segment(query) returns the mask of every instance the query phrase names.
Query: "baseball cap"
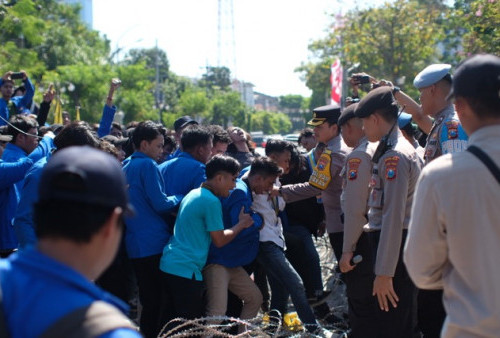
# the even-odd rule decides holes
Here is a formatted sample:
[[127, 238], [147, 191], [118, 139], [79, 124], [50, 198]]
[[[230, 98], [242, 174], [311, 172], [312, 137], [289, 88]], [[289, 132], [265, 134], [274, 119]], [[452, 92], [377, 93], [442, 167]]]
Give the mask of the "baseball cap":
[[392, 93], [392, 88], [388, 86], [382, 86], [377, 88], [370, 91], [367, 95], [363, 97], [357, 105], [355, 112], [356, 117], [365, 118], [376, 112], [376, 110], [390, 108], [397, 105], [397, 104]]
[[427, 67], [418, 74], [417, 75], [414, 80], [414, 86], [418, 89], [424, 88], [432, 85], [436, 83], [442, 79], [448, 74], [450, 69], [451, 69], [451, 65], [447, 64], [432, 64]]
[[449, 99], [456, 96], [480, 98], [485, 99], [495, 99], [500, 100], [500, 57], [488, 54], [476, 55], [469, 58], [459, 65], [454, 74], [454, 80], [451, 91], [447, 97]]
[[198, 122], [189, 116], [183, 116], [179, 118], [174, 122], [174, 130], [177, 131], [185, 127], [186, 125], [191, 124], [198, 124]]
[[307, 124], [313, 126], [318, 126], [327, 121], [334, 122], [332, 123], [337, 123], [338, 119], [340, 115], [341, 109], [338, 105], [326, 105], [313, 109], [313, 118]]
[[134, 215], [134, 210], [128, 200], [127, 183], [119, 162], [110, 155], [102, 151], [86, 146], [75, 146], [62, 149], [54, 154], [43, 169], [39, 187], [39, 201], [62, 200], [108, 207], [121, 207], [126, 215]]

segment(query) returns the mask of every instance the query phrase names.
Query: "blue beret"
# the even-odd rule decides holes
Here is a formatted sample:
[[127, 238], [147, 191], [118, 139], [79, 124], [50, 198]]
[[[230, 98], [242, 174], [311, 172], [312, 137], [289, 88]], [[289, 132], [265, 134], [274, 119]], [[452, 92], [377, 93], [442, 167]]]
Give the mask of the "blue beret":
[[411, 115], [407, 113], [402, 112], [398, 118], [398, 126], [399, 128], [403, 128], [405, 126], [409, 123], [410, 123], [411, 119], [412, 119], [412, 115]]
[[415, 78], [413, 84], [418, 89], [424, 88], [432, 85], [444, 78], [448, 73], [452, 66], [448, 64], [434, 64], [427, 67], [418, 74]]

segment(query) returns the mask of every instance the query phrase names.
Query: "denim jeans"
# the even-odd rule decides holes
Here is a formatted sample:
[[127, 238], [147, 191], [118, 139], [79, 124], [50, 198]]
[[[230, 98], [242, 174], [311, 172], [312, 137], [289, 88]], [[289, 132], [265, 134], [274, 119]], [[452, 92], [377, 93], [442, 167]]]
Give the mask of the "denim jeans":
[[287, 228], [287, 231], [299, 237], [304, 245], [305, 257], [306, 262], [307, 260], [307, 271], [309, 272], [309, 276], [313, 289], [314, 290], [306, 290], [313, 296], [323, 291], [323, 286], [319, 255], [317, 251], [309, 229], [304, 226], [300, 225], [292, 225]]
[[276, 309], [284, 314], [289, 294], [291, 298], [300, 319], [303, 323], [307, 325], [308, 330], [315, 331], [317, 323], [314, 314], [309, 304], [301, 278], [288, 261], [282, 248], [272, 242], [261, 242], [257, 259], [264, 269], [267, 274], [272, 293], [271, 302], [271, 309]]

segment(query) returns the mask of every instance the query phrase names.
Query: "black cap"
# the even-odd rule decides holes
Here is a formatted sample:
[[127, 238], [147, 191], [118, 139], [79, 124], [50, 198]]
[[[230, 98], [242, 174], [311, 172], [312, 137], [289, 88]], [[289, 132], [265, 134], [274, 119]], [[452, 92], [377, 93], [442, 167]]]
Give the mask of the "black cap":
[[67, 147], [57, 152], [52, 156], [43, 170], [39, 186], [39, 201], [61, 200], [94, 205], [112, 207], [121, 207], [126, 215], [130, 215], [134, 213], [133, 207], [128, 203], [127, 183], [120, 164], [114, 157], [102, 151], [86, 146]]
[[115, 146], [122, 146], [128, 142], [129, 138], [125, 137], [126, 138], [119, 138], [115, 136], [111, 135], [106, 135], [101, 138], [101, 140], [107, 141]]
[[313, 126], [318, 126], [327, 121], [334, 123], [338, 123], [337, 122], [340, 115], [341, 108], [337, 105], [327, 105], [323, 106], [313, 109], [313, 118], [307, 124]]
[[486, 54], [482, 55], [475, 55], [460, 64], [454, 74], [454, 79], [452, 88], [447, 99], [457, 96], [493, 100], [500, 100], [500, 57], [493, 55]]
[[391, 87], [387, 86], [381, 86], [371, 91], [365, 96], [361, 99], [356, 108], [355, 113], [356, 117], [363, 118], [367, 117], [376, 112], [376, 110], [397, 107], [397, 103], [394, 98]]
[[340, 127], [346, 123], [351, 119], [355, 117], [356, 117], [354, 112], [358, 104], [359, 103], [354, 103], [348, 106], [349, 107], [344, 108], [339, 118], [337, 123], [339, 127]]
[[174, 122], [174, 130], [177, 131], [178, 131], [183, 128], [189, 124], [198, 124], [198, 122], [190, 117], [191, 116], [183, 116], [179, 118]]

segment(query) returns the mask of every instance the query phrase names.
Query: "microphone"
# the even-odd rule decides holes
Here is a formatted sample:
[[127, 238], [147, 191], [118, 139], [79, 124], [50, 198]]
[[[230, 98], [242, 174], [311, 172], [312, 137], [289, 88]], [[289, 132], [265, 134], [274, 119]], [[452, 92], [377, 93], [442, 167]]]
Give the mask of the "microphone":
[[363, 259], [364, 258], [360, 255], [357, 255], [353, 257], [349, 262], [350, 265], [354, 266], [361, 262]]

